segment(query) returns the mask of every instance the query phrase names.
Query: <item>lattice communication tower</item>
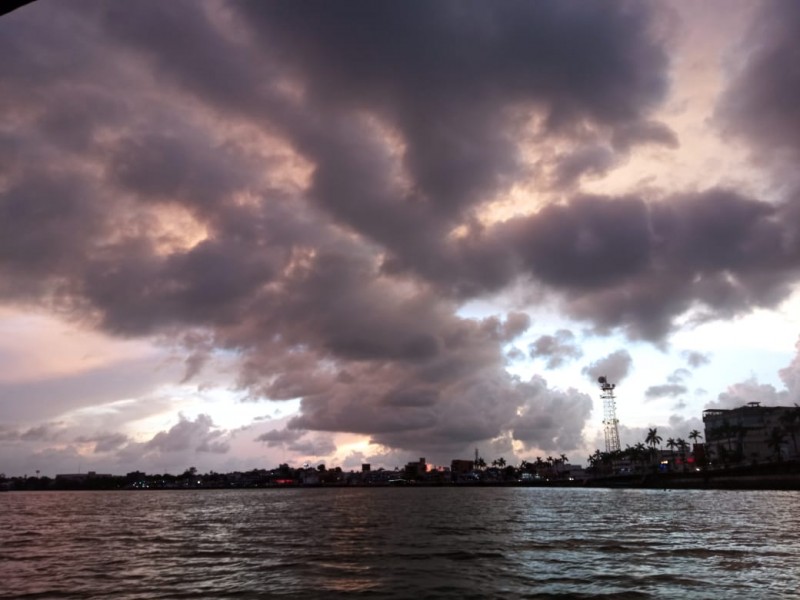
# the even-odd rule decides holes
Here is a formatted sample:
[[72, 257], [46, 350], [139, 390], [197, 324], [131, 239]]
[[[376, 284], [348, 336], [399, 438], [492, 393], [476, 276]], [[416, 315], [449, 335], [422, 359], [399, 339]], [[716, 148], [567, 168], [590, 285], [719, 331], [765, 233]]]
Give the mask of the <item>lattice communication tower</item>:
[[598, 378], [601, 389], [601, 397], [603, 401], [604, 411], [604, 421], [603, 419], [606, 452], [610, 453], [620, 450], [620, 445], [618, 427], [618, 420], [616, 416], [616, 409], [614, 392], [615, 384], [609, 383], [604, 375]]

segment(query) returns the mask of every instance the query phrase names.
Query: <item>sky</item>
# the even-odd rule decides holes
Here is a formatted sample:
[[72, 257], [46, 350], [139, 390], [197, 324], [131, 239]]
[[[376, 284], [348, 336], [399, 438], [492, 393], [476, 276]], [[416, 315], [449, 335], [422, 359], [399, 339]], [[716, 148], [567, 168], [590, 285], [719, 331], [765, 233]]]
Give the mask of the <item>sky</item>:
[[702, 429], [703, 409], [800, 403], [800, 176], [795, 166], [800, 155], [800, 3], [788, 1], [540, 2], [416, 1], [394, 2], [38, 1], [0, 16], [0, 473], [25, 474], [217, 471], [274, 468], [278, 463], [393, 468], [424, 456], [434, 466], [479, 455], [512, 463], [563, 454], [578, 465], [603, 444], [599, 375], [615, 383], [621, 444], [634, 446], [654, 426], [664, 440]]

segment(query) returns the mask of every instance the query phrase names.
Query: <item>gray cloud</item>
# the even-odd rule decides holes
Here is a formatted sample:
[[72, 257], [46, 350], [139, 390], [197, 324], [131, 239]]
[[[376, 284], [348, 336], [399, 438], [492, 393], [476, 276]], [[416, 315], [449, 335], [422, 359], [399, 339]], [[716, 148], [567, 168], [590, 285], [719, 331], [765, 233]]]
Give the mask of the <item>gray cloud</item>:
[[179, 452], [190, 450], [201, 452], [226, 453], [230, 447], [227, 437], [227, 432], [216, 428], [208, 415], [201, 414], [193, 421], [181, 415], [179, 422], [168, 430], [159, 432], [149, 441], [144, 444], [143, 448], [144, 452], [156, 451], [164, 453]]
[[544, 358], [546, 361], [546, 369], [553, 369], [563, 365], [566, 361], [582, 357], [582, 352], [576, 342], [574, 334], [568, 330], [563, 329], [558, 331], [553, 335], [545, 335], [538, 338], [529, 346], [531, 358]]
[[536, 447], [544, 451], [568, 451], [582, 446], [583, 442], [582, 434], [584, 423], [591, 416], [592, 402], [590, 397], [573, 389], [565, 391], [549, 390], [543, 378], [535, 377], [521, 388], [526, 401], [520, 411], [519, 417], [514, 421], [512, 433], [514, 439], [522, 442], [526, 448]]
[[683, 383], [687, 378], [691, 377], [691, 372], [684, 368], [677, 368], [674, 372], [670, 374], [667, 378], [668, 383], [676, 384]]
[[91, 436], [80, 436], [74, 440], [79, 443], [90, 443], [94, 444], [94, 452], [98, 453], [115, 451], [124, 446], [131, 440], [128, 436], [120, 433], [102, 433]]
[[760, 6], [752, 20], [748, 34], [740, 43], [737, 54], [741, 59], [731, 63], [730, 67], [733, 74], [718, 106], [717, 117], [723, 127], [729, 132], [743, 137], [758, 147], [759, 152], [774, 158], [782, 152], [788, 151], [795, 155], [800, 149], [800, 116], [790, 100], [800, 92], [800, 76], [794, 68], [794, 55], [800, 45], [796, 32], [800, 22], [800, 7], [790, 0], [779, 0]]
[[303, 436], [305, 432], [294, 430], [281, 429], [283, 430], [274, 429], [260, 435], [255, 439], [258, 441], [265, 442], [270, 447], [278, 447], [288, 443], [296, 442], [299, 438]]
[[686, 359], [688, 365], [693, 368], [697, 368], [705, 365], [710, 363], [711, 359], [710, 354], [693, 351], [684, 351], [680, 354]]
[[777, 390], [772, 384], [760, 384], [753, 378], [729, 386], [725, 392], [721, 393], [715, 401], [711, 401], [705, 404], [704, 409], [727, 409], [738, 408], [750, 402], [757, 402], [765, 406], [784, 405], [788, 403], [789, 395], [787, 391]]
[[652, 399], [666, 397], [676, 397], [686, 393], [688, 390], [685, 385], [670, 383], [668, 384], [657, 385], [648, 387], [645, 391], [645, 395], [647, 399]]
[[298, 454], [317, 458], [329, 456], [336, 451], [337, 447], [331, 435], [325, 434], [317, 434], [290, 444], [287, 449]]
[[688, 392], [688, 388], [685, 384], [686, 379], [691, 377], [691, 372], [684, 368], [678, 368], [669, 375], [666, 383], [648, 387], [645, 391], [645, 397], [646, 401], [664, 397], [675, 398]]
[[623, 348], [612, 353], [607, 356], [597, 360], [582, 369], [582, 373], [594, 382], [600, 377], [606, 377], [608, 381], [614, 384], [618, 384], [629, 374], [633, 364], [630, 354]]

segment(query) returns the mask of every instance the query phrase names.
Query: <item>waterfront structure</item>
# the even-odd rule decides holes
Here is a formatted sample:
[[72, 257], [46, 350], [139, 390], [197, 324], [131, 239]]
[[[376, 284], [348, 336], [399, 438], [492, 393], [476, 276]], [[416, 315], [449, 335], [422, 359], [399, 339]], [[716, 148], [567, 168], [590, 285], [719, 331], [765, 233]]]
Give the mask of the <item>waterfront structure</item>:
[[405, 477], [412, 480], [416, 480], [425, 474], [428, 470], [426, 460], [423, 456], [416, 462], [408, 462], [404, 468]]
[[761, 406], [759, 402], [751, 402], [736, 409], [708, 409], [703, 412], [703, 420], [705, 427], [705, 441], [707, 459], [714, 463], [727, 464], [773, 462], [798, 457], [797, 438], [800, 431], [800, 411], [799, 407], [773, 406]]
[[616, 452], [620, 450], [620, 445], [618, 427], [618, 420], [616, 416], [615, 396], [614, 395], [615, 384], [610, 383], [604, 375], [598, 378], [601, 389], [601, 399], [603, 400], [604, 412], [604, 418], [603, 423], [604, 427], [605, 447], [607, 453]]

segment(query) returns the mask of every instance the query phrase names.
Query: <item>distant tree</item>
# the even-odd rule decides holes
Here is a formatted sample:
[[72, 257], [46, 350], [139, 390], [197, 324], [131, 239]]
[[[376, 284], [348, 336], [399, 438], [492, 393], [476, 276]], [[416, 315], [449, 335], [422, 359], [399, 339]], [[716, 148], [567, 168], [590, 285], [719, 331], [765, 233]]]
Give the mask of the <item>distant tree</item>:
[[602, 454], [600, 450], [596, 449], [594, 453], [588, 457], [588, 461], [590, 468], [595, 469], [599, 468], [602, 462]]
[[505, 459], [502, 456], [496, 460], [497, 466], [501, 468], [505, 467], [506, 465], [507, 464]]
[[651, 428], [648, 430], [648, 434], [645, 440], [645, 443], [655, 449], [656, 446], [660, 446], [662, 441], [662, 437], [658, 435], [656, 428]]
[[649, 428], [648, 433], [644, 442], [650, 447], [650, 460], [654, 473], [657, 469], [657, 460], [658, 452], [655, 448], [659, 447], [662, 441], [662, 437], [658, 435], [657, 428]]
[[648, 450], [643, 442], [639, 442], [631, 449], [632, 455], [632, 459], [635, 464], [644, 465], [648, 457]]
[[689, 439], [693, 440], [695, 444], [699, 438], [703, 437], [701, 433], [698, 430], [694, 429], [688, 435]]
[[781, 450], [786, 441], [785, 433], [778, 427], [774, 427], [770, 433], [767, 442], [767, 446], [771, 448], [774, 456], [779, 463], [782, 459], [782, 455]]

